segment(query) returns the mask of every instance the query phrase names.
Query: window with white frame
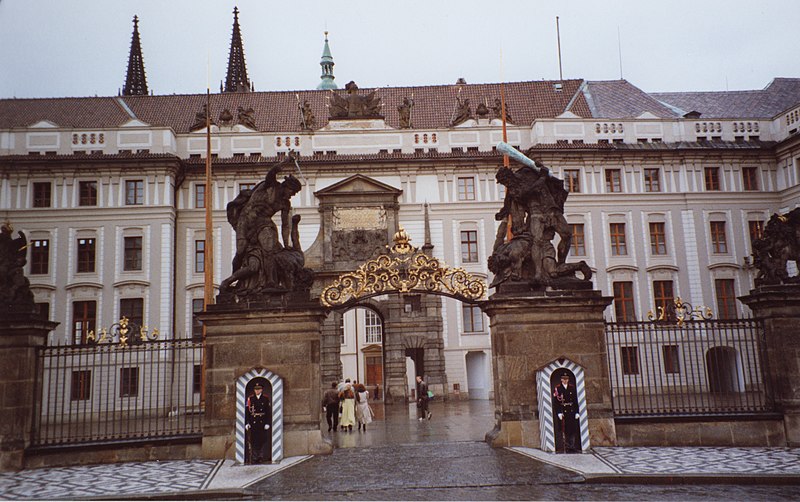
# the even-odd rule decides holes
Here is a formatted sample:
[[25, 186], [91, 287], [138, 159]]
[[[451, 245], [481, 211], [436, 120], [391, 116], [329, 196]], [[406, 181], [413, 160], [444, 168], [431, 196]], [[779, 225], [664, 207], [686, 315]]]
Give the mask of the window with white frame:
[[367, 309], [365, 312], [365, 327], [366, 343], [382, 343], [382, 323], [380, 318], [374, 311]]

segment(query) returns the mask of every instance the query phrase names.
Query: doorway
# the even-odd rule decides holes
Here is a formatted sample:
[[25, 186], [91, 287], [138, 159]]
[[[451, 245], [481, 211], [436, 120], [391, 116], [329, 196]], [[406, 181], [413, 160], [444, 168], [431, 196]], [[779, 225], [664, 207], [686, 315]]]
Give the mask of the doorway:
[[484, 351], [477, 352], [468, 352], [465, 357], [468, 389], [468, 394], [470, 399], [478, 399], [482, 400], [489, 399], [488, 357]]
[[706, 354], [706, 363], [709, 391], [713, 393], [735, 393], [744, 391], [744, 385], [740, 358], [737, 352], [734, 348], [726, 346], [717, 346], [708, 350]]

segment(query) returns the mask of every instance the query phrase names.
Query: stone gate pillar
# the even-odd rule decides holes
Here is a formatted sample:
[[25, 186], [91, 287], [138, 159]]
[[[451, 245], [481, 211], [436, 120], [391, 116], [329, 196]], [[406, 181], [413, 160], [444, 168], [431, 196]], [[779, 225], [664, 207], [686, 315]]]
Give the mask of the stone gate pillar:
[[785, 433], [788, 447], [800, 447], [800, 284], [763, 286], [750, 290], [751, 294], [738, 298], [750, 308], [757, 319], [763, 319], [765, 324], [766, 346], [766, 376], [769, 380], [777, 410], [783, 413]]
[[317, 303], [307, 302], [292, 302], [293, 306], [275, 307], [235, 304], [211, 305], [205, 313], [198, 315], [206, 327], [206, 356], [205, 408], [202, 449], [206, 458], [235, 458], [236, 409], [243, 404], [237, 402], [236, 383], [240, 376], [257, 367], [263, 368], [280, 377], [283, 382], [283, 436], [285, 456], [332, 453], [332, 445], [321, 436], [320, 417], [322, 392], [320, 363], [321, 345], [321, 327], [326, 313]]
[[494, 430], [487, 433], [487, 442], [496, 447], [513, 446], [540, 447], [540, 430], [536, 378], [536, 371], [553, 360], [566, 358], [584, 367], [590, 441], [593, 446], [610, 446], [616, 444], [604, 326], [603, 312], [613, 299], [603, 296], [599, 291], [583, 290], [528, 293], [495, 293], [481, 307], [489, 315], [491, 328], [496, 425]]
[[37, 364], [37, 349], [45, 345], [49, 334], [59, 323], [41, 319], [34, 313], [8, 313], [0, 314], [0, 393], [3, 397], [0, 407], [0, 471], [19, 470], [24, 467], [24, 453], [30, 442], [31, 422], [36, 401], [41, 398], [36, 393], [36, 382], [41, 376], [41, 366]]

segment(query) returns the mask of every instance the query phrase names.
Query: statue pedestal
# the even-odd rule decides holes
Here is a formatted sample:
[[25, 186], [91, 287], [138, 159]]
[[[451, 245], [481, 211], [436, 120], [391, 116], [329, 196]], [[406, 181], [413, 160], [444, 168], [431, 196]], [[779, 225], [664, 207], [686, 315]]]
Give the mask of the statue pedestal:
[[754, 317], [763, 320], [765, 325], [767, 366], [769, 383], [773, 393], [777, 410], [783, 413], [785, 433], [788, 447], [800, 447], [800, 284], [764, 286], [751, 290], [750, 294], [739, 298], [744, 303], [753, 311]]
[[0, 314], [0, 395], [5, 396], [0, 406], [0, 471], [19, 470], [24, 467], [24, 453], [30, 441], [31, 422], [36, 401], [39, 397], [36, 391], [37, 369], [41, 369], [37, 362], [36, 350], [46, 344], [48, 333], [56, 327], [59, 323], [44, 320], [33, 314]]
[[321, 325], [326, 312], [315, 303], [298, 303], [294, 306], [251, 308], [237, 304], [212, 305], [200, 318], [206, 326], [206, 372], [202, 451], [205, 458], [235, 458], [237, 406], [245, 407], [243, 402], [238, 402], [236, 389], [237, 379], [254, 368], [265, 368], [283, 380], [282, 412], [283, 416], [283, 455], [288, 456], [332, 453], [332, 444], [321, 436], [320, 415], [322, 396], [320, 366]]
[[536, 376], [538, 370], [563, 357], [579, 365], [584, 369], [590, 443], [593, 446], [614, 446], [616, 442], [604, 330], [603, 311], [613, 300], [597, 291], [558, 291], [537, 293], [505, 292], [514, 288], [501, 287], [501, 292], [491, 296], [481, 307], [490, 317], [492, 345], [496, 427], [487, 434], [487, 442], [496, 447], [512, 446], [541, 447], [541, 435]]

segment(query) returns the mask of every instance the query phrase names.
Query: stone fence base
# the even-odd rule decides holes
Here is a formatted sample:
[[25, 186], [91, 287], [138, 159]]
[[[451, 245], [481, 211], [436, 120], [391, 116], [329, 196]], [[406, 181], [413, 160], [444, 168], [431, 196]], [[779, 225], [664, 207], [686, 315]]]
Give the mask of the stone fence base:
[[699, 446], [748, 447], [760, 446], [765, 447], [782, 447], [787, 445], [783, 420], [779, 418], [740, 420], [723, 420], [715, 419], [684, 421], [659, 421], [659, 419], [650, 418], [633, 420], [616, 420], [616, 432], [617, 446], [688, 446], [695, 447]]

